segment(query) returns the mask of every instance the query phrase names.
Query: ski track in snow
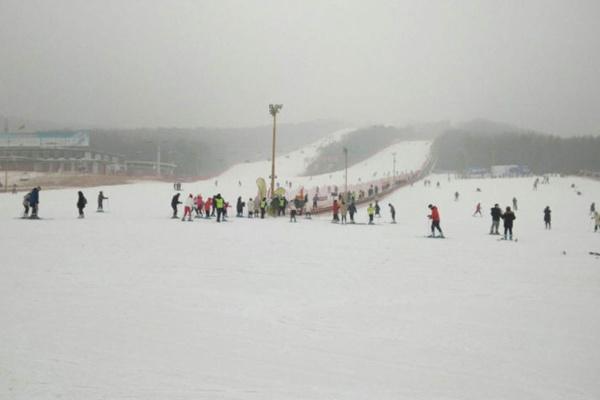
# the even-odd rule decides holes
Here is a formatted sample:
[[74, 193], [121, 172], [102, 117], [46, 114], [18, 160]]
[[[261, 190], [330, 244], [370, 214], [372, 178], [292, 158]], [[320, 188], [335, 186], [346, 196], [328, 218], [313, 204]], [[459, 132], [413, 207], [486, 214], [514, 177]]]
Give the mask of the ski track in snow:
[[[84, 189], [89, 202], [86, 219], [76, 220], [76, 189], [41, 192], [40, 214], [54, 219], [38, 221], [16, 220], [22, 195], [0, 194], [2, 260], [0, 268], [0, 398], [17, 399], [83, 398], [88, 399], [366, 399], [600, 399], [600, 290], [600, 259], [587, 253], [600, 250], [600, 234], [594, 234], [588, 213], [590, 202], [600, 200], [600, 183], [578, 178], [551, 178], [551, 184], [532, 191], [533, 178], [509, 179], [451, 180], [437, 174], [430, 189], [419, 183], [401, 189], [382, 201], [382, 216], [374, 225], [341, 226], [329, 223], [330, 215], [290, 224], [284, 219], [249, 220], [230, 217], [231, 223], [217, 224], [214, 219], [185, 223], [169, 219], [172, 184], [146, 183], [102, 188], [110, 198], [106, 214], [93, 213], [97, 189]], [[505, 207], [515, 195], [519, 202], [514, 232], [519, 242], [501, 242], [489, 234], [489, 208], [496, 202]], [[219, 177], [219, 189], [233, 204], [239, 193], [254, 195], [255, 167], [235, 177], [236, 167]], [[428, 240], [428, 203], [438, 204], [447, 240]], [[374, 163], [391, 169], [391, 152], [384, 151], [356, 167], [354, 176], [368, 173]], [[195, 193], [214, 193], [213, 181], [184, 185]], [[553, 230], [544, 231], [542, 209], [548, 204], [553, 211]], [[425, 152], [406, 159], [397, 169], [419, 168]], [[388, 200], [396, 206], [398, 224], [389, 225]], [[478, 201], [482, 203], [484, 218], [471, 216]], [[361, 207], [356, 220], [366, 222], [366, 210]], [[573, 182], [583, 194], [578, 197], [570, 187]], [[460, 191], [460, 201], [454, 202], [454, 191]], [[294, 175], [303, 168], [288, 167]]]

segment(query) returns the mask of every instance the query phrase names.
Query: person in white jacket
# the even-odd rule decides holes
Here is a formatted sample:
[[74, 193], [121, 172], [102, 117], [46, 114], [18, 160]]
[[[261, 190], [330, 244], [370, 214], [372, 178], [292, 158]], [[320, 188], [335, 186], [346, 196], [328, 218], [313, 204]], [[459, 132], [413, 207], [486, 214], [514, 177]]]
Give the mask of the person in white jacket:
[[194, 199], [192, 194], [189, 194], [184, 203], [184, 213], [182, 219], [183, 222], [186, 218], [186, 214], [188, 217], [188, 221], [192, 221], [191, 217], [192, 213], [192, 209], [194, 205]]
[[248, 218], [253, 218], [254, 212], [255, 204], [252, 198], [249, 198], [249, 201], [247, 202], [248, 214]]

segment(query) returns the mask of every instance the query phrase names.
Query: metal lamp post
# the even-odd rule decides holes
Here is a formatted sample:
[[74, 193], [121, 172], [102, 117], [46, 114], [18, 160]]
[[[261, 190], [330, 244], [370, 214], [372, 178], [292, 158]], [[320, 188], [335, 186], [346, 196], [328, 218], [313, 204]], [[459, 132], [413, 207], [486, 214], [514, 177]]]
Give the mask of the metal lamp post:
[[279, 113], [283, 106], [282, 104], [269, 104], [269, 111], [273, 118], [273, 126], [272, 149], [272, 158], [271, 179], [271, 183], [270, 187], [271, 191], [271, 197], [275, 196], [274, 195], [275, 185], [275, 160], [276, 138], [276, 117], [278, 113]]

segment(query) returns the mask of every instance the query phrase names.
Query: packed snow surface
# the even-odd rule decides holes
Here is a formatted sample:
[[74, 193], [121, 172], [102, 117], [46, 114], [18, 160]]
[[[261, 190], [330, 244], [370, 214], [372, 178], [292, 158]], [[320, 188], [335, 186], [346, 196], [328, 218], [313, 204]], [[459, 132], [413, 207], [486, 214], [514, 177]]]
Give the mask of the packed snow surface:
[[[381, 200], [382, 214], [374, 226], [331, 224], [329, 215], [289, 224], [287, 218], [253, 219], [229, 217], [229, 222], [218, 224], [212, 219], [187, 222], [169, 219], [172, 186], [161, 182], [102, 188], [110, 198], [104, 214], [94, 213], [97, 190], [85, 189], [89, 202], [85, 219], [76, 219], [76, 190], [41, 191], [40, 221], [18, 219], [22, 195], [0, 194], [1, 245], [0, 286], [0, 399], [562, 399], [600, 399], [600, 259], [587, 253], [600, 251], [600, 233], [594, 233], [589, 214], [590, 202], [600, 202], [600, 182], [576, 178], [551, 178], [551, 183], [532, 190], [533, 178], [456, 180], [437, 174], [427, 188], [420, 181]], [[509, 206], [513, 197], [519, 199], [514, 241], [500, 241], [489, 233], [489, 209], [494, 203]], [[428, 203], [438, 204], [446, 239], [428, 239]], [[544, 230], [542, 209], [549, 205], [553, 211], [553, 230]], [[387, 202], [395, 204], [398, 224], [390, 224]], [[472, 217], [477, 201], [482, 203], [484, 217]], [[366, 223], [366, 211], [360, 208], [356, 221]]]

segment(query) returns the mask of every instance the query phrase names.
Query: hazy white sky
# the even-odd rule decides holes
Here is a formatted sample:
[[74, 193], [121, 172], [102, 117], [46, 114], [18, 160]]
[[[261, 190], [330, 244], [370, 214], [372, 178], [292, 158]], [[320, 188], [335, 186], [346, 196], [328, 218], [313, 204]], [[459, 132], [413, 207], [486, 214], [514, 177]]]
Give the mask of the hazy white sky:
[[268, 103], [284, 103], [281, 122], [297, 122], [327, 117], [346, 121], [400, 124], [413, 121], [462, 120], [482, 117], [558, 134], [600, 134], [600, 1], [596, 0], [360, 1], [241, 1], [25, 0], [0, 0], [0, 113], [65, 122], [75, 121], [119, 127], [150, 126], [243, 126], [269, 123]]

